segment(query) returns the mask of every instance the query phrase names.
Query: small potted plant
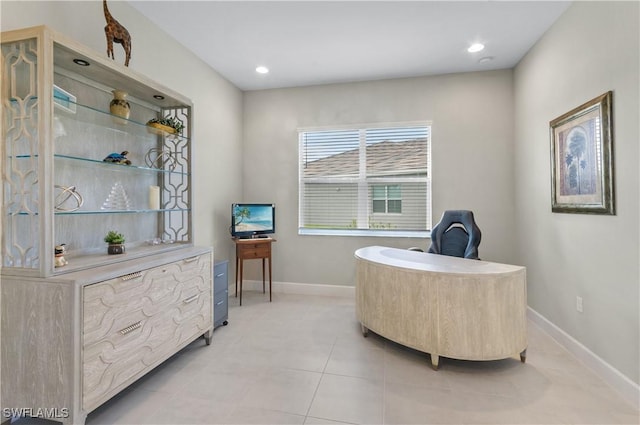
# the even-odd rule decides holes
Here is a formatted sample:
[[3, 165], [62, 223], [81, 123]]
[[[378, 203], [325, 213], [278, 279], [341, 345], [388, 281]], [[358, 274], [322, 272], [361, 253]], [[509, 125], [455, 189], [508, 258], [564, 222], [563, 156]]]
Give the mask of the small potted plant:
[[184, 128], [183, 122], [179, 120], [175, 117], [168, 117], [164, 118], [154, 118], [149, 120], [146, 125], [149, 127], [160, 130], [170, 134], [181, 134]]
[[124, 235], [116, 231], [110, 230], [106, 235], [104, 239], [105, 242], [108, 243], [108, 254], [123, 254], [125, 251], [125, 239]]

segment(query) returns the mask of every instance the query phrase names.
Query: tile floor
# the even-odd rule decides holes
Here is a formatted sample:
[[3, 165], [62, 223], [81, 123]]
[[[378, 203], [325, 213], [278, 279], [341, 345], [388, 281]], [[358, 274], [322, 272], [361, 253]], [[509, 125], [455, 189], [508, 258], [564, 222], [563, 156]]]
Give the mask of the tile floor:
[[[496, 362], [468, 362], [441, 358], [439, 371], [431, 370], [428, 355], [405, 348], [371, 333], [364, 339], [355, 316], [353, 299], [275, 294], [271, 304], [263, 293], [244, 291], [242, 308], [234, 297], [230, 298], [229, 326], [216, 328], [210, 347], [201, 338], [88, 416], [86, 425], [109, 424], [454, 424], [640, 424], [640, 414], [535, 325], [530, 323], [527, 364], [522, 364], [517, 357]], [[24, 418], [19, 424], [29, 423]]]

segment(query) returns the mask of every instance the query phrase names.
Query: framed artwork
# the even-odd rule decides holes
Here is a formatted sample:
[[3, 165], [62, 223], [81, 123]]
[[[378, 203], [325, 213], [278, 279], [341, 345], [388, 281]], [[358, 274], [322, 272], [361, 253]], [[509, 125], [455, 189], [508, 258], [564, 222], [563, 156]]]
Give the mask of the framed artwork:
[[614, 192], [612, 114], [612, 92], [609, 91], [564, 114], [550, 122], [551, 154], [552, 212], [615, 215]]

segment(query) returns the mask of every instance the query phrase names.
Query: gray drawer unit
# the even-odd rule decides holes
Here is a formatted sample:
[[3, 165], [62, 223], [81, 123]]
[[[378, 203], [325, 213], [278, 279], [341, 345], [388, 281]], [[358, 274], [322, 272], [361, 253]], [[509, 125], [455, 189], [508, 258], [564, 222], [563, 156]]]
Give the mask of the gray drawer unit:
[[228, 324], [228, 260], [219, 261], [214, 263], [214, 299], [213, 303], [214, 307], [214, 328]]

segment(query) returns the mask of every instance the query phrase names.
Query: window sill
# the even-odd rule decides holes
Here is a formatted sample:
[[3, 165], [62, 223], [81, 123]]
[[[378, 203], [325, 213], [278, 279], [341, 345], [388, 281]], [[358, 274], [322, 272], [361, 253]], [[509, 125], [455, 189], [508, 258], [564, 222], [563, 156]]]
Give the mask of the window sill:
[[344, 236], [367, 237], [380, 237], [425, 238], [430, 238], [430, 231], [401, 231], [387, 230], [365, 229], [344, 230], [340, 229], [311, 229], [299, 228], [298, 233], [300, 235], [327, 236]]

